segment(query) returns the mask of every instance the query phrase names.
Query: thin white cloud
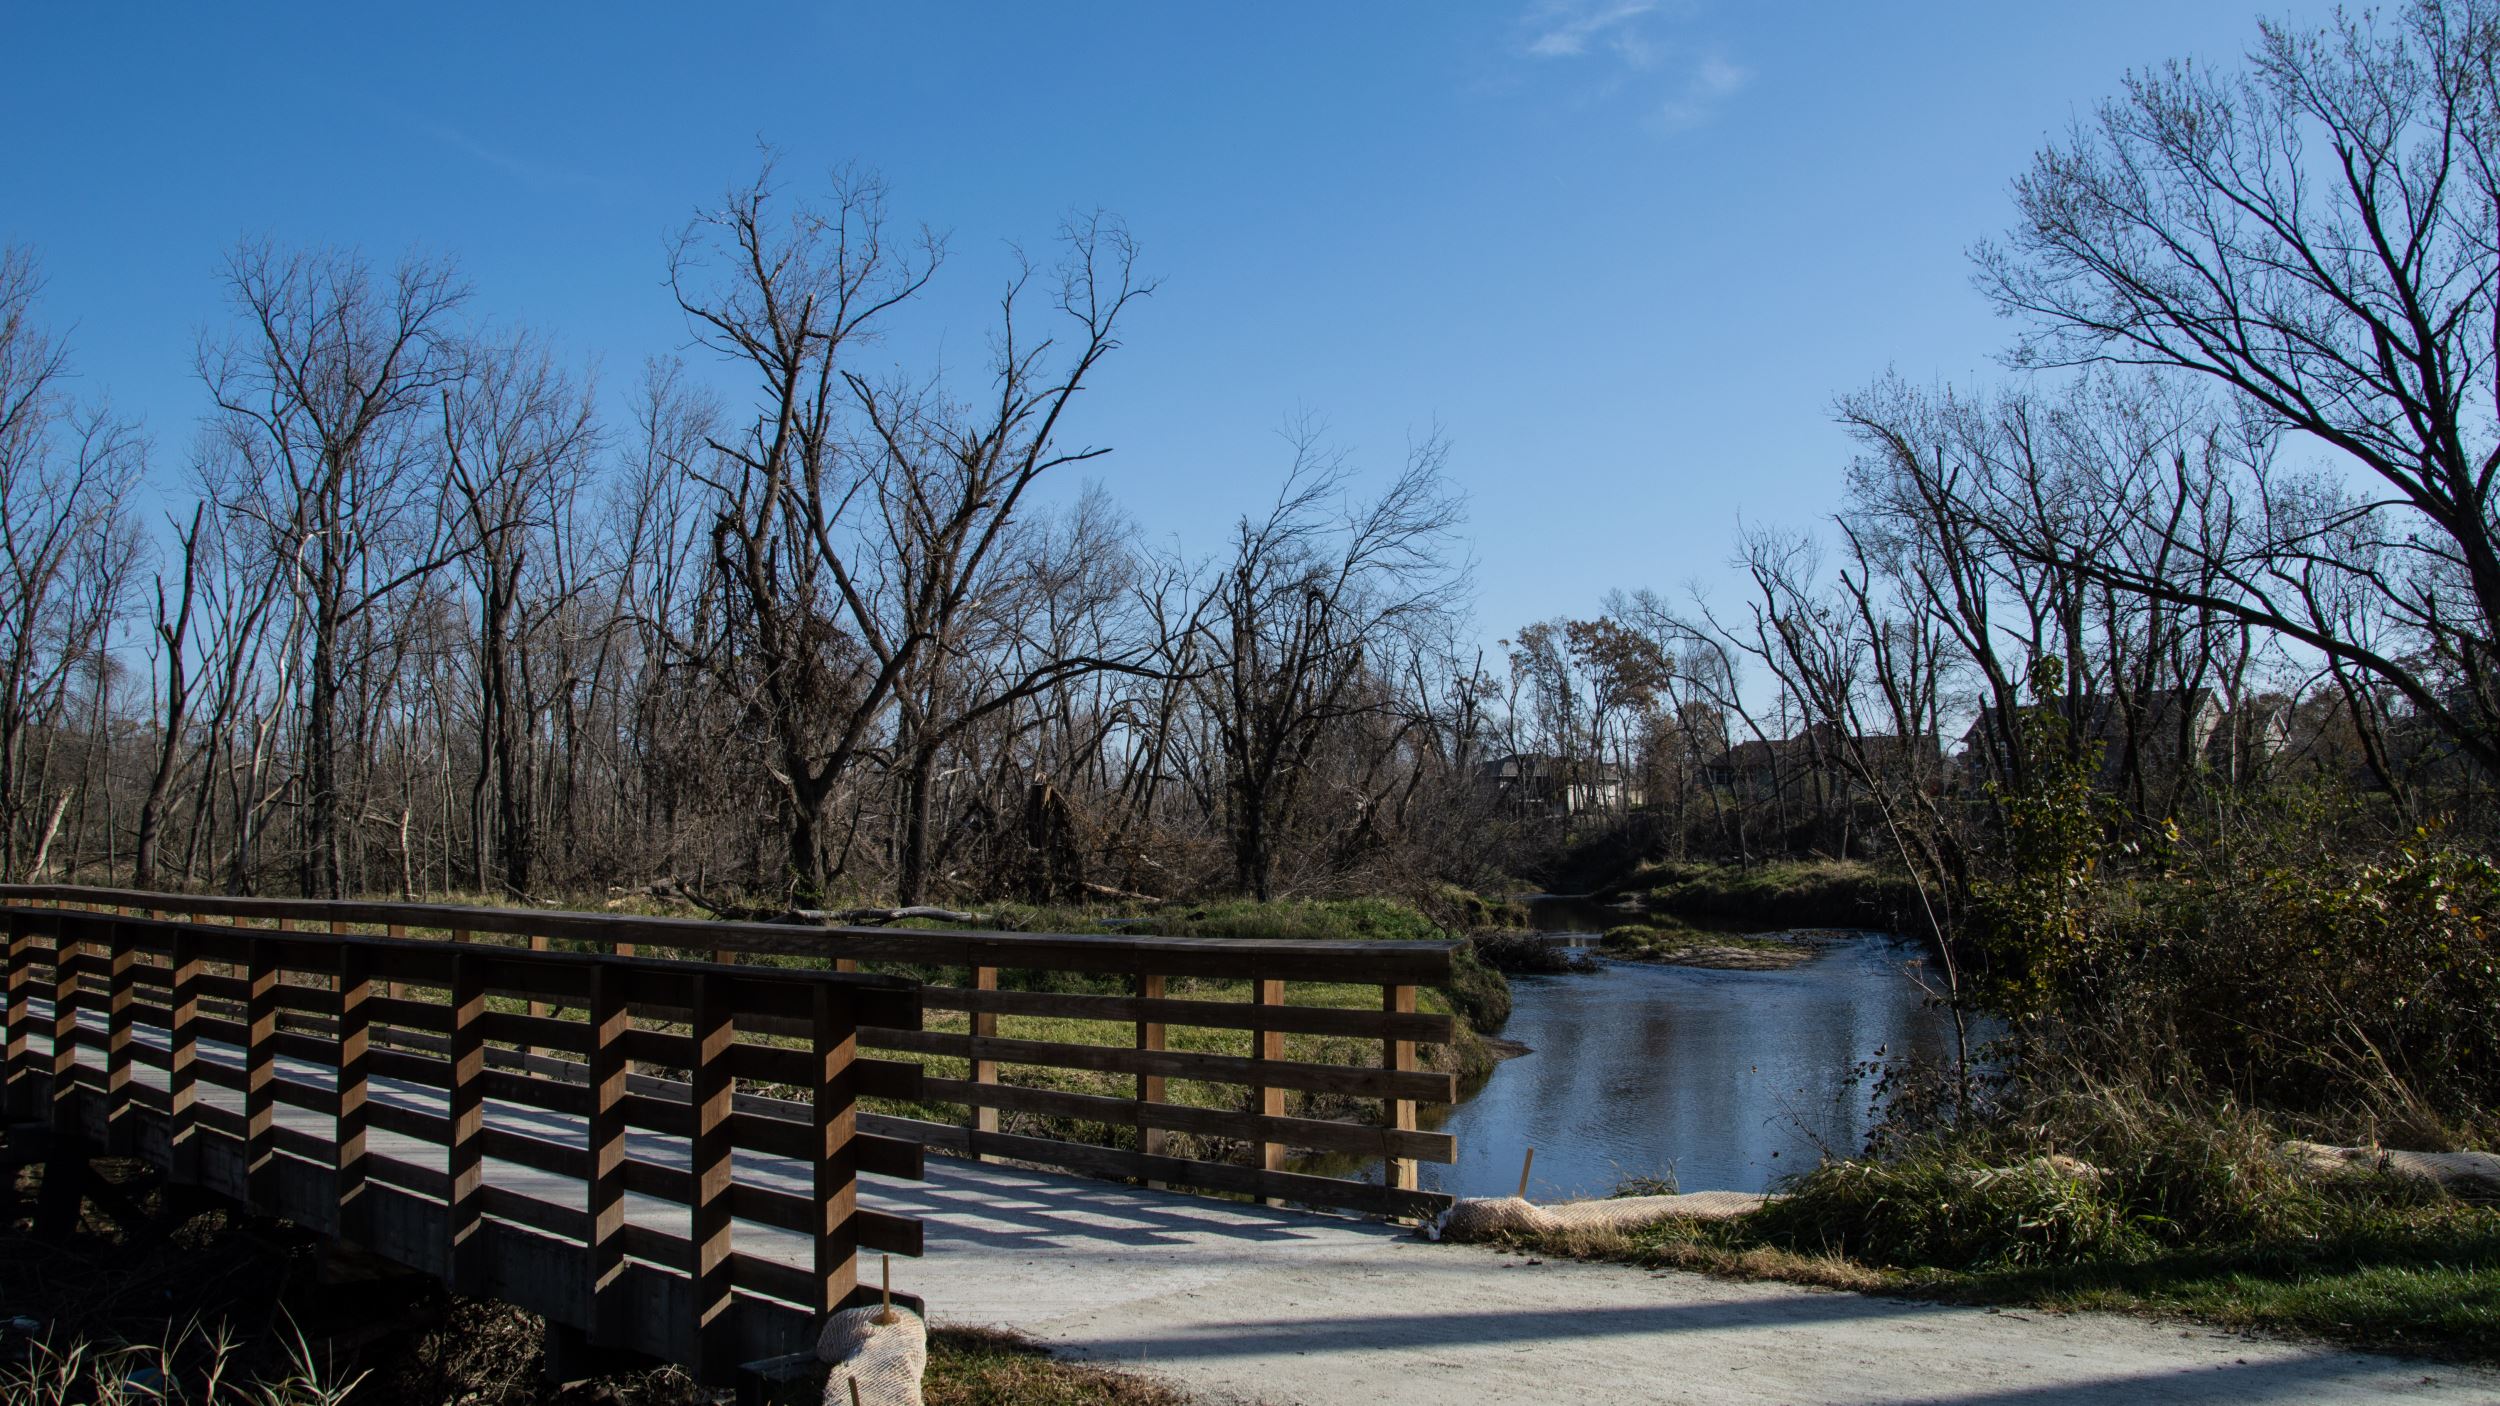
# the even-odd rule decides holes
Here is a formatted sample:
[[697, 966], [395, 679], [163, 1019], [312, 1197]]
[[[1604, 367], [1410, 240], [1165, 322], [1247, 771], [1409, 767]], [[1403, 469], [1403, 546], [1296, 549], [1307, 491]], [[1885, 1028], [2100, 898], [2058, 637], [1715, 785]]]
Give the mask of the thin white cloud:
[[1634, 29], [1638, 21], [1658, 8], [1657, 0], [1553, 0], [1540, 0], [1525, 18], [1531, 36], [1524, 49], [1532, 57], [1549, 59], [1585, 56], [1594, 44], [1614, 47], [1629, 35], [1644, 52], [1647, 46]]
[[1656, 116], [1667, 132], [1682, 131], [1705, 123], [1724, 103], [1746, 87], [1753, 75], [1751, 70], [1737, 65], [1720, 53], [1704, 55], [1689, 74], [1682, 89], [1661, 105]]
[[1638, 100], [1647, 110], [1649, 124], [1670, 134], [1703, 125], [1750, 83], [1754, 71], [1733, 61], [1722, 49], [1682, 41], [1670, 31], [1678, 21], [1689, 20], [1697, 6], [1687, 0], [1533, 0], [1518, 21], [1519, 53], [1540, 65], [1571, 69], [1581, 77], [1580, 93], [1604, 99]]

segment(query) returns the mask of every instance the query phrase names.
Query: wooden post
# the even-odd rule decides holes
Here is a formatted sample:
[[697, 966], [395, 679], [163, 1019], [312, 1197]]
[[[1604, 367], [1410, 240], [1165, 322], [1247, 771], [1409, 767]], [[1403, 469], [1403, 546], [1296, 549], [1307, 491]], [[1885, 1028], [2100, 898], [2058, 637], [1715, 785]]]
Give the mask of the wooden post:
[[[1146, 1116], [1153, 1106], [1166, 1101], [1166, 1081], [1165, 1076], [1141, 1073], [1136, 1078], [1137, 1098], [1139, 1102], [1138, 1147], [1142, 1156], [1164, 1155], [1166, 1143], [1165, 1130], [1146, 1122]], [[1136, 1022], [1135, 1045], [1139, 1051], [1163, 1051], [1166, 1047], [1166, 1028], [1164, 1022], [1142, 1019]], [[1167, 977], [1159, 973], [1141, 973], [1136, 981], [1140, 1000], [1161, 1001], [1167, 995]], [[1165, 1183], [1151, 1179], [1146, 1183], [1151, 1189], [1164, 1189]]]
[[694, 1057], [689, 1095], [693, 1114], [690, 1167], [693, 1180], [688, 1265], [694, 1307], [699, 1380], [714, 1376], [735, 1353], [732, 1263], [732, 1141], [730, 1124], [735, 1086], [729, 1063], [736, 1030], [729, 982], [718, 975], [693, 975], [691, 1035]]
[[449, 1281], [456, 1290], [473, 1291], [482, 1275], [475, 1261], [483, 1224], [482, 1163], [485, 986], [482, 961], [466, 951], [454, 955], [448, 1026], [449, 1086], [447, 1093], [448, 1139], [446, 1171], [448, 1175], [447, 1218]]
[[35, 1072], [31, 1041], [34, 941], [31, 916], [21, 912], [9, 914], [6, 956], [5, 1018], [6, 1024], [5, 1066], [0, 1075], [6, 1086], [0, 1090], [0, 1115], [12, 1120], [33, 1117], [31, 1082]]
[[57, 927], [54, 948], [52, 1072], [51, 1112], [56, 1147], [66, 1147], [84, 1141], [78, 1120], [77, 1052], [84, 1039], [77, 1017], [82, 995], [78, 972], [80, 948], [84, 946], [84, 919], [63, 918]]
[[856, 1020], [850, 991], [830, 985], [819, 985], [814, 990], [813, 1022], [816, 1086], [813, 1092], [815, 1237], [814, 1270], [819, 1313], [839, 1309], [857, 1284], [856, 1172]]
[[[1266, 1118], [1282, 1118], [1286, 1112], [1285, 1090], [1262, 1080], [1253, 1086], [1254, 1113]], [[1283, 1032], [1263, 1025], [1253, 1032], [1254, 1058], [1261, 1063], [1281, 1060], [1283, 1053]], [[1266, 1010], [1284, 1005], [1284, 984], [1283, 980], [1259, 979], [1254, 984], [1255, 1001], [1264, 1016]], [[1258, 1142], [1261, 1170], [1280, 1171], [1285, 1169], [1287, 1149], [1284, 1144], [1269, 1140], [1263, 1133]], [[1277, 1198], [1263, 1196], [1262, 1203], [1271, 1205], [1280, 1204]]]
[[593, 1343], [616, 1346], [628, 1341], [630, 1308], [623, 1291], [624, 1170], [627, 1127], [623, 1111], [628, 1077], [623, 1043], [630, 1026], [628, 999], [629, 972], [604, 962], [593, 970], [589, 1006], [588, 1082], [591, 1095], [588, 1129], [590, 1172], [587, 1188], [590, 1228], [587, 1320]]
[[[549, 1003], [536, 999], [530, 999], [526, 1005], [527, 1014], [534, 1018], [546, 1018], [550, 1013]], [[544, 953], [550, 950], [549, 940], [544, 933], [532, 933], [528, 940], [529, 950], [535, 953]], [[549, 1053], [543, 1046], [527, 1045], [524, 1052], [531, 1056], [540, 1056]]]
[[[1419, 1186], [1417, 1160], [1397, 1156], [1393, 1147], [1384, 1158], [1384, 1184], [1392, 1189], [1413, 1190]], [[1391, 1036], [1383, 1040], [1383, 1068], [1395, 1072], [1411, 1072], [1417, 1067], [1416, 1042]], [[1412, 1132], [1418, 1128], [1418, 1104], [1412, 1099], [1388, 1098], [1384, 1100], [1384, 1122], [1392, 1132]], [[1383, 987], [1383, 1011], [1390, 1016], [1413, 1015], [1417, 1008], [1417, 991], [1414, 986], [1390, 985]]]
[[108, 959], [106, 1072], [106, 1146], [115, 1153], [127, 1155], [137, 1149], [136, 1125], [140, 1109], [131, 1101], [135, 1046], [134, 1021], [136, 948], [118, 922], [105, 924]]
[[252, 1206], [274, 1212], [277, 1202], [276, 1166], [274, 1143], [276, 1060], [275, 1041], [278, 1012], [277, 993], [281, 969], [273, 941], [254, 937], [247, 947], [245, 1020], [246, 1032], [244, 1109], [247, 1197]]
[[[970, 1072], [977, 1097], [986, 1099], [988, 1090], [998, 1084], [998, 1066], [996, 1060], [982, 1058], [978, 1042], [997, 1038], [997, 1014], [985, 1009], [970, 1013], [970, 1032], [975, 1044]], [[984, 1144], [987, 1136], [997, 1134], [999, 1127], [998, 1108], [986, 1101], [975, 1103], [971, 1110], [970, 1149], [976, 1160], [987, 1160]], [[973, 973], [975, 991], [993, 992], [997, 990], [998, 968], [989, 966], [976, 966]]]
[[196, 1101], [198, 1046], [199, 983], [203, 975], [197, 936], [186, 928], [173, 937], [170, 974], [168, 1094], [171, 1172], [177, 1181], [196, 1181], [200, 1178]]
[[358, 946], [340, 948], [336, 1010], [336, 1129], [334, 1146], [338, 1238], [367, 1247], [372, 1243], [371, 1202], [366, 1190], [369, 1076], [369, 1003], [372, 992], [370, 951]]

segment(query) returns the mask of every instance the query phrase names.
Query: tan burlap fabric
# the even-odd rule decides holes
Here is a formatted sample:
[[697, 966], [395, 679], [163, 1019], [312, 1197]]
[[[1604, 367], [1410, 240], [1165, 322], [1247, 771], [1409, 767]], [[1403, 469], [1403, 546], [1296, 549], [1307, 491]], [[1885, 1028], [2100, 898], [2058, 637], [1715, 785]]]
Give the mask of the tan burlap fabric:
[[1675, 1195], [1632, 1197], [1570, 1202], [1542, 1208], [1517, 1197], [1462, 1200], [1455, 1203], [1436, 1226], [1439, 1239], [1474, 1243], [1516, 1234], [1538, 1234], [1572, 1230], [1632, 1230], [1670, 1218], [1721, 1219], [1744, 1215], [1762, 1206], [1768, 1198], [1762, 1194], [1713, 1191]]
[[875, 1322], [882, 1310], [872, 1306], [840, 1311], [829, 1319], [817, 1345], [818, 1358], [831, 1365], [824, 1400], [827, 1406], [851, 1406], [850, 1382], [857, 1379], [860, 1406], [922, 1406], [921, 1383], [926, 1364], [926, 1330], [921, 1318], [905, 1309], [895, 1309], [896, 1321], [888, 1325]]
[[2314, 1172], [2356, 1171], [2385, 1173], [2430, 1182], [2459, 1197], [2481, 1200], [2500, 1199], [2500, 1154], [2481, 1152], [2434, 1153], [2338, 1146], [2294, 1140], [2283, 1145], [2284, 1154], [2296, 1165]]

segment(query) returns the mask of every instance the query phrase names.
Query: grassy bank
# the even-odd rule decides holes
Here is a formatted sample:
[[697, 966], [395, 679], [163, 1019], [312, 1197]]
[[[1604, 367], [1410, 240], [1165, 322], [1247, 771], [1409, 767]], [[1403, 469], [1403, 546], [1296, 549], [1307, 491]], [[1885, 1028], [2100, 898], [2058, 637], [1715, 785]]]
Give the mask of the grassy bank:
[[1669, 920], [1669, 926], [1641, 924], [1619, 926], [1606, 931], [1599, 943], [1600, 951], [1622, 960], [1743, 970], [1778, 970], [1811, 961], [1816, 949], [1803, 941], [1786, 938], [1744, 936], [1695, 930]]
[[2490, 1363], [2500, 1361], [2500, 1206], [2469, 1203], [2426, 1183], [2388, 1174], [2302, 1171], [2278, 1152], [2274, 1129], [2226, 1111], [2200, 1122], [2124, 1101], [2088, 1114], [2069, 1109], [2014, 1136], [2008, 1127], [1897, 1151], [1885, 1159], [1830, 1163], [1793, 1181], [1788, 1197], [1737, 1221], [1665, 1223], [1636, 1232], [1547, 1236], [1527, 1242], [1536, 1251], [1976, 1303], [2182, 1315], [2214, 1324]]
[[1915, 930], [1919, 920], [1918, 894], [1906, 876], [1861, 862], [1840, 860], [1792, 860], [1750, 865], [1657, 861], [1640, 864], [1606, 887], [1608, 893], [1634, 899], [1651, 912], [1709, 923], [1738, 923], [1755, 928], [1830, 927]]

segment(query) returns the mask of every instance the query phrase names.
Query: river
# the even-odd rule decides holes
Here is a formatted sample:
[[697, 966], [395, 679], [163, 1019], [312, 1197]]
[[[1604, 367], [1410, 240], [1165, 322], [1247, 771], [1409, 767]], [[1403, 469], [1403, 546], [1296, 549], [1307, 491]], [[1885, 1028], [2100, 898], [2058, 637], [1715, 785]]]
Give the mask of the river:
[[[1784, 971], [1736, 971], [1604, 961], [1598, 973], [1513, 977], [1514, 1011], [1500, 1035], [1532, 1051], [1504, 1063], [1440, 1125], [1458, 1139], [1459, 1161], [1420, 1169], [1424, 1186], [1466, 1196], [1514, 1194], [1525, 1148], [1536, 1148], [1530, 1195], [1539, 1201], [1606, 1194], [1629, 1177], [1673, 1177], [1684, 1190], [1761, 1190], [1832, 1151], [1845, 1156], [1860, 1147], [1870, 1119], [1868, 1082], [1852, 1076], [1867, 1061], [1901, 1054], [1949, 1060], [1952, 1028], [1945, 1013], [1928, 1005], [1916, 973], [1921, 949], [1895, 938], [1867, 934], [1819, 942], [1815, 959]], [[1540, 927], [1574, 927], [1548, 911]]]

